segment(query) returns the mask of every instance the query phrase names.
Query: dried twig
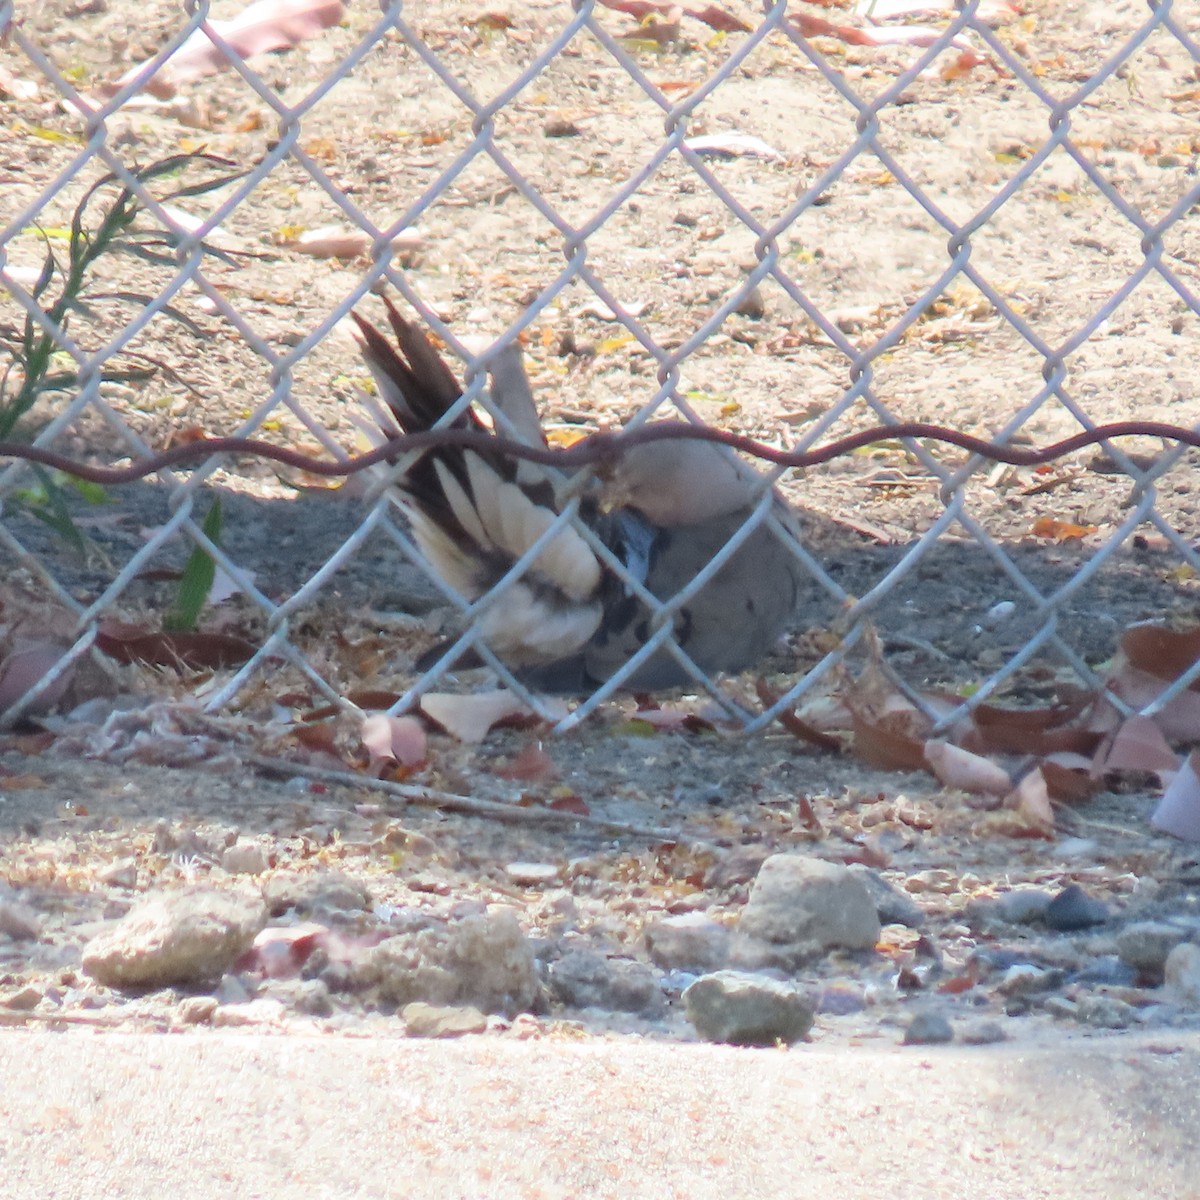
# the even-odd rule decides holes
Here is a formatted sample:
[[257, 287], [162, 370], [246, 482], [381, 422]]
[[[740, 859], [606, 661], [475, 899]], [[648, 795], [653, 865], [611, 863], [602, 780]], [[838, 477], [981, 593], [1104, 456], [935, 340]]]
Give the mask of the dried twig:
[[246, 755], [243, 761], [267, 773], [297, 776], [356, 789], [378, 791], [416, 805], [461, 813], [513, 824], [546, 825], [582, 825], [609, 833], [666, 842], [705, 846], [710, 844], [684, 835], [674, 830], [628, 824], [600, 817], [541, 807], [523, 807], [502, 802], [470, 797], [417, 785], [411, 785], [365, 777], [350, 771], [326, 768], [268, 756]]

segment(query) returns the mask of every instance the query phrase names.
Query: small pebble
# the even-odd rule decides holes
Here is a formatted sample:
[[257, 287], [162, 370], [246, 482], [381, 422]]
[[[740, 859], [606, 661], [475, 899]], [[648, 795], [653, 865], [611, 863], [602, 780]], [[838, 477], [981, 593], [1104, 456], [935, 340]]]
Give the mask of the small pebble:
[[1, 900], [0, 905], [0, 934], [6, 935], [15, 941], [34, 940], [40, 936], [41, 922], [35, 911], [28, 906], [15, 900]]
[[959, 1034], [959, 1042], [968, 1045], [988, 1045], [1006, 1041], [1009, 1036], [1001, 1024], [995, 1021], [980, 1021], [970, 1023], [964, 1026]]
[[0, 994], [0, 1007], [16, 1011], [30, 1011], [38, 1006], [43, 997], [42, 990], [32, 985], [28, 985], [10, 992]]
[[1029, 964], [1021, 964], [1009, 968], [995, 985], [996, 991], [1005, 996], [1016, 997], [1024, 997], [1054, 990], [1062, 985], [1064, 978], [1063, 972], [1056, 969], [1045, 969]]
[[1071, 974], [1071, 981], [1075, 982], [1114, 987], [1128, 987], [1137, 983], [1138, 973], [1133, 967], [1115, 955], [1101, 955], [1088, 962], [1080, 969]]
[[108, 885], [132, 889], [137, 886], [137, 865], [135, 860], [131, 858], [124, 858], [113, 862], [100, 870], [96, 875], [99, 881]]
[[579, 136], [581, 131], [575, 122], [566, 117], [558, 116], [548, 119], [543, 127], [544, 136], [548, 138], [559, 138]]
[[686, 1015], [701, 1038], [710, 1042], [755, 1046], [790, 1045], [806, 1036], [813, 1022], [813, 1010], [808, 998], [793, 985], [762, 976], [732, 971], [720, 971], [700, 977], [683, 993]]
[[1008, 1034], [999, 1021], [972, 1021], [959, 1030], [959, 1043], [970, 1046], [987, 1046], [994, 1045], [998, 1042], [1007, 1042]]
[[823, 1014], [835, 1016], [849, 1015], [863, 1011], [866, 1006], [866, 996], [862, 985], [849, 981], [837, 981], [822, 987], [817, 994], [817, 1011]]
[[287, 1014], [284, 1005], [277, 1000], [264, 998], [251, 1000], [246, 1002], [220, 1005], [210, 1017], [210, 1023], [215, 1027], [225, 1027], [234, 1028], [266, 1025], [281, 1026]]
[[728, 929], [705, 914], [695, 912], [666, 917], [652, 922], [646, 927], [645, 938], [650, 957], [657, 966], [667, 970], [689, 968], [705, 971], [717, 970], [725, 966], [729, 955], [730, 934]]
[[176, 1013], [179, 1023], [187, 1025], [196, 1025], [210, 1022], [219, 1006], [217, 998], [213, 996], [189, 996], [181, 1000], [177, 1006]]
[[984, 628], [991, 629], [997, 627], [1010, 619], [1016, 611], [1016, 604], [1009, 600], [1003, 600], [992, 605], [983, 616], [981, 622]]
[[578, 1008], [596, 1008], [651, 1016], [658, 1015], [665, 1009], [666, 1001], [657, 976], [651, 968], [633, 959], [609, 957], [593, 950], [581, 949], [571, 951], [549, 966], [548, 981], [551, 992], [561, 1003]]
[[1123, 961], [1152, 980], [1161, 980], [1166, 960], [1173, 949], [1178, 945], [1189, 940], [1189, 930], [1168, 922], [1144, 921], [1131, 923], [1119, 932], [1116, 939], [1117, 953]]
[[1183, 943], [1172, 949], [1164, 964], [1164, 990], [1172, 1001], [1186, 1008], [1200, 1008], [1200, 946], [1193, 943]]
[[1055, 897], [1045, 911], [1044, 920], [1048, 928], [1060, 932], [1076, 931], [1104, 923], [1110, 919], [1111, 911], [1104, 902], [1091, 896], [1076, 884], [1070, 884]]
[[262, 873], [268, 866], [266, 856], [261, 846], [251, 841], [239, 841], [225, 849], [221, 858], [221, 868], [231, 875], [257, 875]]
[[904, 1045], [925, 1045], [946, 1044], [954, 1040], [954, 1031], [949, 1021], [939, 1013], [922, 1012], [915, 1015], [905, 1029], [903, 1040]]
[[736, 306], [736, 312], [751, 319], [760, 319], [765, 315], [766, 307], [764, 298], [761, 290], [756, 284], [740, 299]]
[[486, 1032], [489, 1020], [480, 1010], [471, 1006], [439, 1006], [421, 1002], [413, 1002], [403, 1007], [401, 1014], [409, 1037], [432, 1038], [454, 1038]]
[[505, 865], [505, 872], [512, 881], [523, 886], [538, 886], [558, 882], [562, 873], [557, 865], [549, 863], [516, 861]]
[[1078, 1011], [1078, 1004], [1062, 996], [1049, 996], [1042, 1004], [1042, 1010], [1054, 1018], [1064, 1020], [1076, 1020]]
[[924, 925], [926, 921], [924, 910], [904, 892], [895, 887], [877, 872], [859, 863], [849, 866], [850, 872], [865, 884], [876, 909], [881, 925], [897, 924], [916, 929]]
[[1089, 994], [1079, 998], [1076, 1007], [1075, 1019], [1081, 1023], [1097, 1028], [1118, 1029], [1125, 1029], [1135, 1020], [1135, 1010], [1131, 1005], [1113, 997], [1103, 995]]

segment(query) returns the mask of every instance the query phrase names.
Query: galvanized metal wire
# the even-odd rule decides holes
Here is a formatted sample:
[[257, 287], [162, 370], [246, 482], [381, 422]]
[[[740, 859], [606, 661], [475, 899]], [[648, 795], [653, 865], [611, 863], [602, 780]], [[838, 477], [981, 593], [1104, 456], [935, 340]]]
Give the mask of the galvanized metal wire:
[[[78, 141], [31, 194], [13, 207], [0, 198], [0, 311], [49, 334], [77, 377], [70, 395], [36, 433], [36, 445], [55, 446], [88, 414], [100, 417], [128, 456], [145, 458], [152, 446], [102, 392], [105, 369], [186, 291], [195, 291], [265, 367], [267, 394], [246, 398], [231, 433], [257, 436], [284, 411], [331, 455], [345, 455], [345, 445], [296, 393], [296, 372], [353, 308], [384, 284], [398, 292], [463, 360], [464, 406], [486, 400], [487, 369], [492, 355], [531, 328], [575, 286], [592, 292], [653, 364], [654, 378], [634, 423], [669, 414], [700, 420], [683, 384], [684, 367], [764, 282], [774, 286], [844, 360], [847, 384], [835, 401], [806, 427], [796, 444], [812, 446], [859, 412], [890, 425], [900, 420], [879, 380], [879, 368], [956, 282], [976, 289], [1041, 363], [1042, 383], [993, 428], [998, 441], [1018, 437], [1052, 404], [1087, 429], [1097, 421], [1070, 385], [1070, 360], [1148, 280], [1161, 281], [1193, 315], [1200, 316], [1197, 274], [1168, 252], [1169, 239], [1197, 217], [1200, 175], [1156, 218], [1140, 210], [1080, 143], [1073, 129], [1091, 101], [1147, 47], [1166, 42], [1200, 69], [1196, 14], [1169, 0], [1148, 0], [1141, 21], [1066, 94], [1051, 89], [970, 0], [941, 15], [941, 28], [870, 96], [853, 87], [828, 41], [804, 35], [794, 17], [807, 6], [767, 0], [752, 32], [730, 36], [720, 64], [679, 100], [670, 99], [617, 31], [622, 17], [590, 0], [562, 4], [561, 21], [519, 71], [488, 100], [476, 94], [421, 30], [422, 9], [390, 0], [293, 104], [213, 27], [209, 0], [187, 0], [162, 48], [110, 95], [82, 91], [23, 19], [34, 8], [0, 0], [0, 26], [13, 72], [33, 75], [47, 94], [46, 113], [71, 122]], [[1036, 657], [1049, 654], [1094, 686], [1098, 673], [1061, 629], [1061, 612], [1148, 522], [1188, 569], [1200, 574], [1197, 544], [1159, 512], [1157, 482], [1185, 453], [1182, 447], [1149, 472], [1115, 445], [1107, 449], [1133, 487], [1127, 514], [1064, 585], [1040, 587], [967, 503], [968, 487], [991, 465], [975, 457], [953, 468], [920, 442], [905, 447], [941, 489], [942, 511], [863, 595], [853, 596], [772, 512], [770, 491], [723, 551], [678, 596], [659, 601], [581, 524], [573, 502], [487, 597], [471, 603], [429, 571], [387, 495], [364, 507], [358, 527], [329, 559], [311, 564], [305, 581], [285, 596], [205, 534], [197, 507], [216, 473], [236, 470], [218, 457], [191, 471], [163, 470], [158, 480], [170, 495], [170, 516], [87, 598], [63, 582], [58, 564], [18, 534], [11, 499], [31, 483], [27, 463], [0, 464], [0, 553], [76, 621], [59, 663], [0, 718], [16, 720], [94, 648], [99, 622], [120, 614], [134, 581], [176, 540], [204, 548], [261, 617], [264, 639], [252, 660], [205, 688], [204, 705], [216, 711], [238, 702], [255, 681], [285, 661], [325, 699], [342, 703], [344, 688], [298, 647], [294, 626], [368, 540], [381, 534], [422, 570], [459, 617], [457, 639], [431, 671], [408, 681], [397, 708], [446, 683], [460, 652], [472, 650], [535, 708], [545, 706], [480, 642], [473, 619], [504, 596], [563, 525], [574, 524], [647, 607], [652, 637], [637, 658], [557, 723], [562, 730], [588, 717], [646, 659], [665, 646], [702, 690], [753, 731], [818, 687], [859, 647], [866, 626], [949, 536], [971, 540], [1037, 619], [1025, 643], [975, 684], [971, 703], [998, 693]], [[397, 261], [393, 244], [481, 163], [489, 164], [554, 233], [561, 262], [488, 351], [471, 354]], [[764, 522], [837, 612], [840, 639], [765, 712], [752, 711], [673, 639], [672, 616]], [[210, 39], [276, 127], [269, 147], [195, 227], [184, 228], [143, 181], [113, 131], [118, 119], [150, 82], [170, 71], [172, 56], [198, 31]], [[1142, 260], [1068, 336], [1055, 340], [977, 265], [977, 240], [1046, 163], [1066, 155], [1137, 237]], [[357, 282], [291, 345], [264, 337], [212, 274], [205, 243], [273, 174], [300, 171], [348, 225], [370, 242]], [[471, 136], [383, 226], [303, 143], [304, 130], [334, 90], [383, 45], [400, 42], [466, 112]], [[753, 264], [687, 336], [664, 346], [594, 262], [589, 245], [668, 162], [681, 162], [728, 218], [753, 238]], [[945, 239], [945, 259], [934, 279], [918, 281], [886, 328], [870, 341], [849, 337], [789, 261], [783, 242], [789, 234], [864, 158], [876, 162]], [[10, 262], [15, 246], [32, 228], [61, 221], [64, 203], [105, 172], [129, 189], [171, 239], [175, 264], [172, 276], [107, 339], [91, 348], [54, 323]], [[584, 37], [602, 48], [661, 117], [661, 137], [626, 179], [606, 181], [587, 219], [574, 223], [518, 164], [498, 132], [498, 123]], [[885, 142], [885, 118], [944, 56], [958, 53], [965, 39], [1044, 107], [1045, 137], [976, 211], [957, 220]], [[764, 217], [741, 200], [690, 137], [709, 102], [765, 48], [787, 41], [827, 85], [830, 104], [849, 106], [855, 133], [838, 155], [802, 183], [781, 213]], [[897, 671], [895, 680], [920, 702], [918, 683]]]

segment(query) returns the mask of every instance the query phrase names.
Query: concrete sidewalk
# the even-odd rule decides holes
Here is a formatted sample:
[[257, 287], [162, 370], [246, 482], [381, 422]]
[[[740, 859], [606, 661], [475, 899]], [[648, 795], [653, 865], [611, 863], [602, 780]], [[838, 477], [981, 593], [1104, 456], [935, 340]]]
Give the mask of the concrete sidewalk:
[[458, 1042], [226, 1034], [142, 1035], [8, 1031], [0, 1034], [0, 1194], [5, 1200], [140, 1198], [312, 1200], [354, 1198], [675, 1198], [693, 1200], [787, 1197], [791, 1200], [1035, 1200], [1200, 1197], [1200, 1036], [1174, 1034], [1057, 1042], [1054, 1048], [796, 1048], [787, 1052], [613, 1041], [471, 1039]]

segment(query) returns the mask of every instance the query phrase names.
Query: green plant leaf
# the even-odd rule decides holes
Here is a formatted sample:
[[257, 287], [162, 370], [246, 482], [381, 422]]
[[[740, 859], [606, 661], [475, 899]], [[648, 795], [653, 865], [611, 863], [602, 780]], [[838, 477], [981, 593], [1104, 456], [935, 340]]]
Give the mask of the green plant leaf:
[[108, 504], [110, 500], [108, 492], [102, 485], [73, 476], [64, 476], [66, 484], [89, 504], [96, 505]]
[[[174, 605], [164, 618], [164, 629], [177, 632], [194, 630], [201, 612], [211, 592], [216, 572], [216, 565], [211, 555], [202, 546], [197, 546], [189, 557], [180, 579]], [[222, 517], [219, 499], [214, 499], [202, 525], [203, 532], [214, 545], [219, 545]]]
[[89, 543], [76, 524], [65, 501], [62, 489], [52, 475], [45, 468], [31, 463], [32, 470], [38, 479], [40, 487], [16, 490], [9, 498], [13, 504], [44, 524], [71, 546], [82, 560], [87, 557]]

